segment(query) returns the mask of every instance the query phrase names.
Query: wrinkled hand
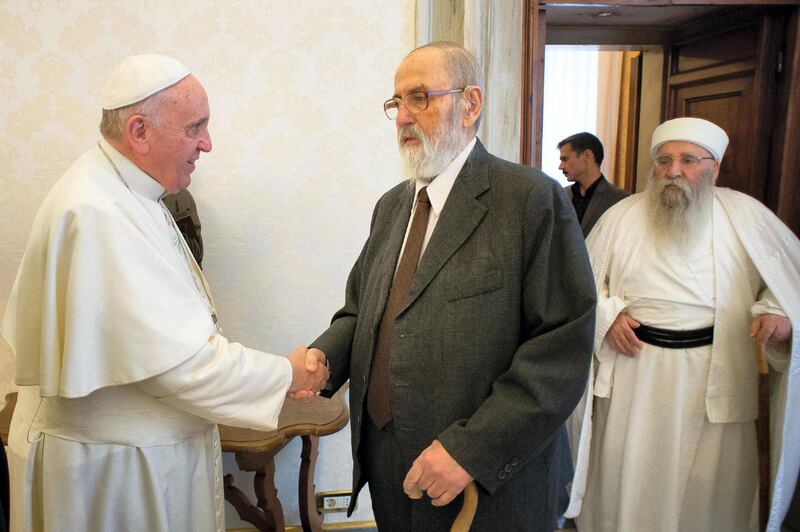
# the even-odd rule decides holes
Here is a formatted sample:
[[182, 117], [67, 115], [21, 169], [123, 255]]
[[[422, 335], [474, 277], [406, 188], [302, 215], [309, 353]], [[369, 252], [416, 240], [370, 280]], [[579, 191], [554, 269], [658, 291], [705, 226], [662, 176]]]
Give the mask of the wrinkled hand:
[[617, 352], [626, 356], [633, 358], [637, 356], [642, 348], [642, 343], [636, 336], [633, 330], [639, 327], [639, 323], [633, 319], [626, 313], [620, 313], [612, 324], [606, 334], [605, 338]]
[[404, 479], [403, 486], [404, 491], [411, 499], [420, 499], [423, 491], [432, 499], [433, 506], [443, 506], [451, 502], [474, 479], [450, 455], [437, 439], [418, 456]]
[[309, 402], [313, 400], [318, 392], [324, 387], [329, 377], [325, 354], [317, 349], [308, 349], [304, 346], [298, 346], [288, 357], [292, 367], [292, 382], [287, 396], [298, 401]]
[[764, 347], [767, 342], [778, 344], [778, 347], [785, 351], [788, 351], [788, 346], [792, 331], [791, 323], [788, 318], [779, 315], [771, 314], [764, 314], [755, 317], [751, 325], [750, 335], [754, 342]]

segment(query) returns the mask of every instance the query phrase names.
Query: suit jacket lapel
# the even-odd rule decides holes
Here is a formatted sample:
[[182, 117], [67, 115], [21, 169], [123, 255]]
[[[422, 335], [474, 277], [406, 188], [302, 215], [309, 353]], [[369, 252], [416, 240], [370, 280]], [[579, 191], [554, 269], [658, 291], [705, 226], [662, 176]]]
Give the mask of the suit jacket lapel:
[[454, 183], [430, 240], [424, 251], [411, 285], [409, 295], [400, 313], [413, 303], [452, 255], [474, 231], [487, 211], [487, 207], [475, 198], [490, 188], [488, 176], [488, 154], [478, 139], [473, 150]]
[[599, 217], [598, 212], [604, 202], [604, 196], [607, 186], [607, 182], [601, 174], [601, 180], [594, 192], [591, 200], [587, 206], [587, 208], [581, 221], [581, 227], [584, 231], [596, 222]]

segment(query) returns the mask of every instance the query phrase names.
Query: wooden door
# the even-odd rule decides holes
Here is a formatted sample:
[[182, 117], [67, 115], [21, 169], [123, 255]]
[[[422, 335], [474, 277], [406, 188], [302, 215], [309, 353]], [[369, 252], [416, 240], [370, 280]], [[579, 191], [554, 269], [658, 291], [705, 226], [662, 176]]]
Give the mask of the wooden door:
[[717, 17], [697, 22], [683, 28], [667, 49], [666, 95], [664, 119], [689, 116], [707, 119], [717, 124], [727, 132], [730, 142], [725, 154], [717, 184], [744, 192], [766, 204], [770, 166], [771, 124], [774, 120], [776, 87], [775, 74], [778, 62], [778, 45], [782, 27], [768, 11], [749, 9], [738, 9]]

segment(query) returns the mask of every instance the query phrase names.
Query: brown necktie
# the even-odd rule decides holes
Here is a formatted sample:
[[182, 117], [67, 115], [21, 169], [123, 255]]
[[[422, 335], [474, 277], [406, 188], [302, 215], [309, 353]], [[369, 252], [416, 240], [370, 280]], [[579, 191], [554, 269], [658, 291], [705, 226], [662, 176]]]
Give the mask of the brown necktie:
[[367, 395], [367, 411], [372, 421], [378, 429], [382, 428], [392, 419], [389, 384], [389, 355], [394, 334], [395, 319], [406, 299], [420, 258], [422, 246], [428, 223], [430, 208], [426, 187], [422, 187], [418, 193], [416, 207], [404, 250], [391, 287], [379, 329], [377, 342], [374, 350]]

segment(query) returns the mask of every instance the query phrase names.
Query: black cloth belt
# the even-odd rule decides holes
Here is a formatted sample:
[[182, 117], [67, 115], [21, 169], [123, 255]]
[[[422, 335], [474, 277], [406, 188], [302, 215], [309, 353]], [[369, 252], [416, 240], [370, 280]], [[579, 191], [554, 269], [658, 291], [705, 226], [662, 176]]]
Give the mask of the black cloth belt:
[[699, 347], [713, 344], [713, 340], [714, 326], [695, 330], [680, 330], [676, 331], [658, 328], [642, 324], [637, 328], [632, 330], [641, 341], [659, 347], [675, 349], [683, 349]]

